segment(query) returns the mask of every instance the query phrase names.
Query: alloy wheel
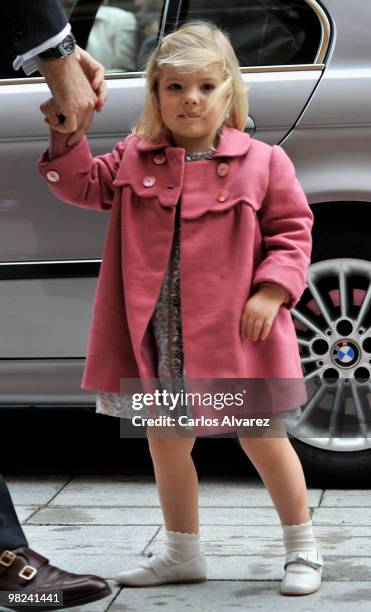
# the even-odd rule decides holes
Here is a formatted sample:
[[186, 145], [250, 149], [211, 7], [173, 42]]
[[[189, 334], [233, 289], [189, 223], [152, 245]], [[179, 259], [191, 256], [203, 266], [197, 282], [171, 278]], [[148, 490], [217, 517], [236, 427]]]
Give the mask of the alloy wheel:
[[350, 258], [340, 258], [322, 261], [312, 264], [308, 271], [307, 287], [300, 302], [291, 312], [296, 330], [305, 382], [309, 400], [300, 409], [300, 415], [286, 421], [287, 432], [293, 437], [318, 448], [335, 451], [357, 451], [371, 449], [371, 262]]

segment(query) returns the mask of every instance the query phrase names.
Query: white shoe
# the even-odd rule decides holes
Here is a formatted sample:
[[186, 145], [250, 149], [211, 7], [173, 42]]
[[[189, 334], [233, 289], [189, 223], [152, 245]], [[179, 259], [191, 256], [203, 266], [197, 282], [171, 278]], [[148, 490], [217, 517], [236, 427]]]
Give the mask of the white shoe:
[[321, 578], [323, 563], [323, 559], [317, 547], [315, 553], [301, 552], [292, 552], [287, 555], [284, 568], [285, 574], [281, 586], [281, 593], [287, 595], [304, 595], [316, 592], [319, 588], [321, 584]]
[[119, 572], [116, 577], [117, 582], [121, 585], [143, 587], [171, 583], [193, 583], [206, 581], [207, 564], [205, 555], [202, 553], [196, 557], [185, 562], [174, 564], [170, 566], [166, 566], [160, 556], [152, 555], [138, 565], [140, 566], [135, 570]]

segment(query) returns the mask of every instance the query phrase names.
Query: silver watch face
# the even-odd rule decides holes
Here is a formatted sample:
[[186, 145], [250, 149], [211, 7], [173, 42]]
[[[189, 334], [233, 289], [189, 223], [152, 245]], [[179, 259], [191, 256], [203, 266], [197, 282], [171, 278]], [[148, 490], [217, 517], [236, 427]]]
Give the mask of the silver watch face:
[[75, 41], [73, 37], [69, 34], [63, 39], [59, 45], [59, 48], [62, 55], [67, 56], [72, 54], [75, 48]]

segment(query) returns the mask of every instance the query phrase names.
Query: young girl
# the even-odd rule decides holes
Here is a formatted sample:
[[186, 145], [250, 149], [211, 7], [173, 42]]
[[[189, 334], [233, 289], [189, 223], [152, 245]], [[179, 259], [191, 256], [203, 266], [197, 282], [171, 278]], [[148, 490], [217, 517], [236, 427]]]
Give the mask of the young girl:
[[[67, 137], [51, 129], [51, 141], [38, 166], [54, 194], [66, 202], [91, 209], [111, 211], [95, 302], [82, 388], [98, 390], [97, 411], [117, 416], [133, 417], [121, 379], [159, 379], [164, 389], [190, 379], [244, 379], [265, 381], [295, 380], [303, 384], [300, 360], [290, 309], [298, 302], [305, 287], [307, 268], [310, 262], [312, 215], [290, 160], [282, 149], [252, 139], [243, 131], [247, 120], [246, 89], [240, 75], [239, 65], [228, 38], [213, 25], [195, 21], [166, 36], [148, 60], [144, 113], [132, 133], [111, 152], [93, 159], [85, 137], [72, 147], [66, 147]], [[191, 455], [196, 435], [183, 435], [173, 426], [159, 428], [152, 424], [146, 428], [166, 528], [167, 544], [163, 554], [147, 558], [137, 569], [119, 573], [117, 579], [121, 584], [141, 587], [176, 582], [196, 582], [206, 580], [206, 559], [200, 548], [197, 475]], [[301, 464], [284, 430], [280, 435], [246, 435], [239, 429], [240, 444], [264, 481], [279, 514], [287, 556], [281, 593], [303, 595], [319, 590], [323, 562], [314, 537], [308, 509], [306, 486]], [[276, 421], [280, 414], [291, 412], [307, 399], [303, 393], [284, 393], [270, 394], [269, 413]], [[56, 120], [56, 109], [51, 99], [41, 107], [51, 128]], [[247, 410], [266, 414], [256, 398]]]

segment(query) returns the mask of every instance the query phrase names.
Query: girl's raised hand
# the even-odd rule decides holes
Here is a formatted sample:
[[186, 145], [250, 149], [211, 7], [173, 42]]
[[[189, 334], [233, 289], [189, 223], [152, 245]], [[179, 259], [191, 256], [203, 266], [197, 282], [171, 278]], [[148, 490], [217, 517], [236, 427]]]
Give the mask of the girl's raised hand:
[[265, 340], [269, 335], [272, 325], [281, 305], [285, 301], [286, 295], [285, 290], [277, 285], [269, 285], [260, 288], [246, 303], [241, 317], [240, 328], [241, 337], [254, 341], [261, 340]]
[[87, 130], [91, 127], [94, 111], [100, 112], [104, 106], [107, 95], [107, 85], [104, 79], [104, 67], [84, 50], [77, 46], [74, 54], [65, 60], [45, 61], [39, 61], [39, 69], [46, 79], [53, 96], [40, 105], [40, 110], [45, 116], [46, 123], [53, 128], [61, 133], [70, 135], [68, 141], [69, 146], [76, 143]]

